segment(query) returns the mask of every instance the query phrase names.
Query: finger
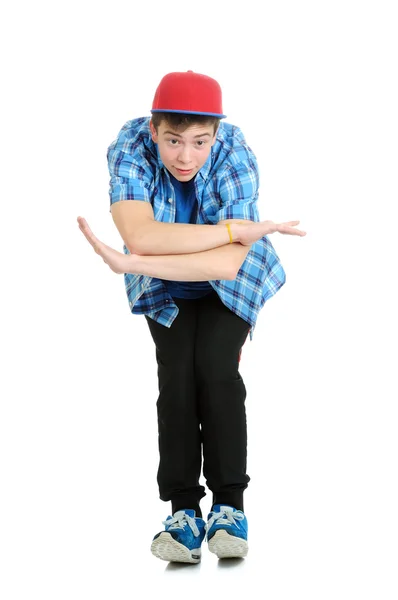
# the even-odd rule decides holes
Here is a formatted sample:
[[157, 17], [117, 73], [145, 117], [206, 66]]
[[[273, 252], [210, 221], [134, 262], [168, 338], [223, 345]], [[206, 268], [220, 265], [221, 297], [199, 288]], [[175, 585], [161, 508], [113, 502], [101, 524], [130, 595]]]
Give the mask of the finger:
[[306, 234], [306, 232], [301, 230], [290, 228], [286, 229], [282, 229], [278, 231], [282, 234], [288, 235], [292, 235], [305, 236]]
[[83, 231], [91, 234], [92, 235], [93, 235], [91, 230], [87, 222], [84, 218], [78, 218], [79, 228]]
[[291, 222], [287, 223], [282, 223], [278, 224], [278, 230], [280, 233], [284, 233], [294, 235], [301, 235], [306, 233], [302, 230], [298, 229], [291, 225], [293, 223], [297, 223], [295, 222]]
[[96, 237], [91, 230], [87, 223], [83, 218], [81, 222], [79, 222], [79, 227], [80, 229], [89, 241], [91, 240], [93, 241], [97, 239]]
[[78, 217], [77, 219], [79, 226], [79, 227], [82, 231], [85, 230], [91, 231], [86, 220], [82, 217]]
[[89, 243], [93, 246], [96, 244], [94, 237], [91, 231], [85, 227], [84, 226], [80, 226], [80, 229]]
[[87, 223], [83, 218], [79, 223], [79, 227], [82, 232], [85, 236], [88, 241], [92, 246], [97, 253], [98, 251], [99, 246], [101, 243], [99, 239], [93, 234]]

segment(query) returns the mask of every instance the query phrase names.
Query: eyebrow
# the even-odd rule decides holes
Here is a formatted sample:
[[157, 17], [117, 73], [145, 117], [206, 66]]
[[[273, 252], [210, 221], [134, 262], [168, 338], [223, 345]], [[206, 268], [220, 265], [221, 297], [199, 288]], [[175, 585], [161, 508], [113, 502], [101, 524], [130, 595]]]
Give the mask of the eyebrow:
[[[167, 130], [164, 132], [164, 136], [166, 134], [170, 134], [174, 136], [182, 138], [182, 137], [180, 134]], [[204, 133], [202, 134], [201, 134], [194, 136], [194, 140], [195, 139], [205, 136], [211, 137], [212, 136], [208, 133]]]

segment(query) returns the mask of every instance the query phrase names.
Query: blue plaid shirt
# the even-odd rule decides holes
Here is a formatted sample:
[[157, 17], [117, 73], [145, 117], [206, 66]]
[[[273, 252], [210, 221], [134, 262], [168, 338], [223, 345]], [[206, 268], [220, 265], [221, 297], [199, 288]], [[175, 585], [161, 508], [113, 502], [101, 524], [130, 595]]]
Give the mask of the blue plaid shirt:
[[[195, 188], [198, 205], [196, 224], [215, 224], [224, 219], [248, 219], [256, 222], [260, 221], [257, 204], [259, 181], [257, 159], [247, 144], [240, 129], [234, 125], [221, 121], [218, 129], [216, 141], [206, 162], [195, 177]], [[152, 140], [149, 125], [150, 116], [126, 121], [115, 141], [108, 147], [107, 156], [110, 175], [110, 204], [127, 200], [140, 200], [151, 203], [156, 221], [175, 223], [176, 205], [176, 196], [167, 170], [162, 163], [157, 146]], [[250, 336], [251, 342], [258, 314], [266, 301], [274, 295], [285, 282], [285, 273], [278, 256], [268, 238], [265, 236], [251, 246], [246, 258], [234, 280], [214, 280], [208, 281], [227, 307], [251, 325]], [[168, 292], [162, 279], [136, 274], [124, 274], [125, 286], [131, 312], [135, 314], [144, 314], [166, 327], [170, 327], [178, 313], [178, 308]], [[123, 245], [124, 254], [130, 251]]]

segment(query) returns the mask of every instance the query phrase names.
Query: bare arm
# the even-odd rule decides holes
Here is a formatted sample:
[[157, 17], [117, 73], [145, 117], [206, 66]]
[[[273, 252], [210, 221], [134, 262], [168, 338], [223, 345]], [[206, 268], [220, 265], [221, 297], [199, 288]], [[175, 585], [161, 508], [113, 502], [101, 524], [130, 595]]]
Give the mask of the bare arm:
[[[79, 228], [96, 252], [115, 273], [129, 273], [150, 276], [168, 280], [185, 281], [207, 281], [219, 279], [223, 280], [234, 280], [252, 244], [258, 238], [258, 233], [254, 229], [259, 223], [241, 226], [247, 235], [242, 234], [242, 241], [199, 253], [179, 255], [143, 256], [134, 253], [128, 254], [121, 253], [101, 242], [93, 233], [83, 217], [78, 217]], [[278, 231], [282, 233], [302, 236], [307, 234], [294, 228], [298, 221], [276, 225], [270, 221], [269, 227], [274, 231]], [[248, 235], [251, 229], [255, 235]], [[219, 226], [214, 228], [223, 228], [220, 221]]]
[[[145, 255], [183, 255], [201, 252], [224, 246], [230, 243], [228, 231], [226, 227], [220, 228], [213, 225], [205, 225], [178, 223], [165, 223], [156, 221], [152, 221], [141, 227], [137, 235], [131, 242], [131, 248], [134, 253]], [[231, 231], [233, 242], [238, 241], [238, 235], [236, 224], [231, 224]]]
[[130, 255], [130, 263], [126, 272], [130, 273], [155, 277], [166, 280], [181, 281], [206, 281], [219, 279], [222, 280], [231, 280], [235, 278], [236, 274], [236, 265], [237, 259], [236, 252], [238, 245], [241, 251], [247, 253], [250, 248], [245, 248], [238, 243], [226, 245], [221, 247], [192, 254], [165, 255], [151, 256], [134, 254]]
[[[227, 227], [218, 228], [213, 225], [205, 225], [178, 223], [167, 223], [156, 221], [154, 217], [153, 209], [150, 203], [141, 201], [123, 201], [114, 203], [111, 207], [112, 217], [117, 228], [126, 246], [132, 254], [149, 255], [163, 255], [186, 254], [200, 252], [229, 244], [230, 240]], [[237, 223], [231, 223], [232, 240], [238, 242], [238, 236]]]

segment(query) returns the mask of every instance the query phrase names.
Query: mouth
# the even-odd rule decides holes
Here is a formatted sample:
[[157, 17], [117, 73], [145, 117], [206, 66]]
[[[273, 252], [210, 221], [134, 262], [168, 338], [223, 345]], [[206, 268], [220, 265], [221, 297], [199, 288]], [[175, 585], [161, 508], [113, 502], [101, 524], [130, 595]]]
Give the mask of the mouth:
[[175, 167], [177, 172], [181, 175], [189, 175], [193, 170], [194, 169], [185, 170], [179, 169]]

